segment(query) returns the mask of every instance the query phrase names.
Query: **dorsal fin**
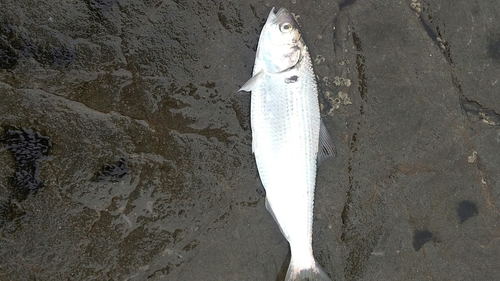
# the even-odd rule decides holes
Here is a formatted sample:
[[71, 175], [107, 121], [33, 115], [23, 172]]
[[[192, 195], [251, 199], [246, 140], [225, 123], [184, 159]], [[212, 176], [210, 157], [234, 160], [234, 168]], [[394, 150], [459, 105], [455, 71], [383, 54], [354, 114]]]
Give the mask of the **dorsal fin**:
[[336, 156], [336, 151], [335, 146], [331, 137], [325, 125], [324, 124], [323, 120], [321, 120], [320, 125], [320, 134], [319, 139], [318, 154], [317, 159], [318, 157], [318, 164], [321, 164], [322, 161], [328, 158]]

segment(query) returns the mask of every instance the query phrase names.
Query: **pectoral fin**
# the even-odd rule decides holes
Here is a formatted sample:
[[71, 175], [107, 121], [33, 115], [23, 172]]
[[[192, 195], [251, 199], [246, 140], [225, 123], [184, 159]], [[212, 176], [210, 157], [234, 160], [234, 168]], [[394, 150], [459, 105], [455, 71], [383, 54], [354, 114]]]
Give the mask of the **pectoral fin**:
[[250, 78], [238, 91], [245, 91], [249, 92], [257, 88], [260, 81], [264, 75], [264, 71], [261, 70], [260, 72]]
[[323, 120], [321, 120], [320, 131], [319, 143], [318, 152], [318, 164], [319, 164], [324, 160], [329, 157], [333, 157], [336, 155], [336, 151], [335, 146], [331, 137], [325, 125], [324, 124]]

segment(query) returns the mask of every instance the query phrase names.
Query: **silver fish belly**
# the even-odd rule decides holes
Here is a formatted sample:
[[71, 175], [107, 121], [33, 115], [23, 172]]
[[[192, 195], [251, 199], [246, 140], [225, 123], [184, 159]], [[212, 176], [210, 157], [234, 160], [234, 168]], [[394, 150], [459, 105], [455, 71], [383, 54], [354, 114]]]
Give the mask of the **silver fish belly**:
[[297, 22], [287, 10], [282, 8], [276, 12], [273, 7], [261, 33], [252, 77], [240, 90], [251, 91], [251, 112], [252, 146], [261, 180], [266, 190], [266, 207], [273, 216], [290, 245], [291, 251], [291, 259], [287, 274], [286, 280], [330, 280], [313, 258], [312, 244], [312, 226], [316, 169], [319, 158], [325, 158], [334, 155], [333, 143], [320, 118], [317, 87], [310, 56], [300, 34]]

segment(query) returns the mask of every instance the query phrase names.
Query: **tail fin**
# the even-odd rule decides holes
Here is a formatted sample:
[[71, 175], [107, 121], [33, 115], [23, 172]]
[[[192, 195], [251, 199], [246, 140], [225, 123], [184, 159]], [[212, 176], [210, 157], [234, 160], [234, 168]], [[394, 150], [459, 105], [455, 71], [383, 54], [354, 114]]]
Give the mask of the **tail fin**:
[[293, 258], [292, 258], [289, 265], [285, 281], [332, 281], [319, 265], [316, 261], [311, 267], [307, 268], [300, 268], [293, 263]]

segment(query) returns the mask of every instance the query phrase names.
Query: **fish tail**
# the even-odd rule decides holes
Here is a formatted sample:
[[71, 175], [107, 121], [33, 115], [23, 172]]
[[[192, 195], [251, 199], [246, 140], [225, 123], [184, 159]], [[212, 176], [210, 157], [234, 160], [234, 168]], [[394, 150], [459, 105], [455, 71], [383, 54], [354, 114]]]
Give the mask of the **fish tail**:
[[332, 281], [317, 262], [315, 262], [311, 266], [304, 268], [300, 267], [293, 262], [293, 256], [290, 262], [285, 280], [286, 281]]

